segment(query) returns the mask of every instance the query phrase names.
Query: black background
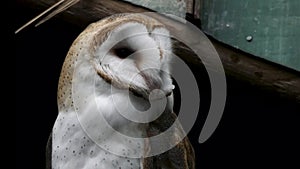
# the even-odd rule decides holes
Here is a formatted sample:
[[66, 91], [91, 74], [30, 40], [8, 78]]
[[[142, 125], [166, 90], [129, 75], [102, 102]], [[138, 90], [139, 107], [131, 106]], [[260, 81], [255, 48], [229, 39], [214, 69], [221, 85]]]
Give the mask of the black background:
[[[214, 168], [218, 167], [227, 168], [243, 168], [250, 167], [255, 168], [262, 167], [299, 168], [299, 131], [300, 117], [299, 119], [300, 108], [292, 100], [288, 100], [279, 96], [275, 93], [268, 92], [229, 77], [227, 77], [228, 93], [224, 114], [220, 123], [216, 131], [208, 141], [202, 144], [197, 142], [201, 128], [205, 119], [205, 113], [200, 113], [196, 123], [189, 135], [191, 141], [196, 151], [196, 156], [197, 168]], [[16, 74], [16, 167], [22, 169], [40, 169], [45, 167], [45, 146], [58, 112], [57, 108], [56, 95], [58, 80], [63, 62], [67, 52], [72, 42], [82, 30], [66, 23], [55, 18], [36, 28], [32, 26], [13, 36], [15, 40]], [[16, 11], [16, 16], [13, 31], [37, 14], [17, 6]], [[209, 101], [202, 99], [200, 111], [205, 112], [209, 105]], [[202, 93], [205, 95], [205, 85], [200, 85]]]

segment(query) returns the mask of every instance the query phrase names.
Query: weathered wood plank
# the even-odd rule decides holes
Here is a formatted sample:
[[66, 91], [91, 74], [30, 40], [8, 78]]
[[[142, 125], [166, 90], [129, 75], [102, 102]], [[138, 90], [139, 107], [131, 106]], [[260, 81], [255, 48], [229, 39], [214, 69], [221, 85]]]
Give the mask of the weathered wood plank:
[[[258, 87], [268, 90], [276, 92], [283, 96], [300, 103], [300, 73], [296, 71], [287, 68], [267, 61], [256, 57], [250, 54], [246, 53], [222, 43], [217, 41], [210, 37], [209, 37], [220, 56], [227, 76], [233, 77], [239, 80], [248, 82]], [[81, 0], [79, 3], [60, 14], [56, 18], [72, 24], [75, 26], [83, 29], [90, 23], [98, 20], [104, 17], [112, 15], [112, 14], [128, 12], [148, 12], [151, 10], [125, 2], [114, 0]], [[17, 0], [18, 5], [21, 5], [31, 10], [41, 12], [56, 2], [55, 0]], [[189, 49], [184, 46], [177, 46], [176, 48], [184, 54], [183, 56], [193, 56], [189, 50]], [[201, 64], [201, 62], [196, 62], [190, 61], [190, 64]], [[188, 60], [194, 60], [190, 58], [185, 58]]]
[[295, 100], [300, 104], [300, 73], [296, 71], [274, 63], [256, 57], [250, 54], [237, 50], [232, 47], [223, 44], [211, 38], [211, 40], [216, 49], [219, 54], [223, 64], [226, 74], [234, 77], [240, 80], [246, 81], [252, 84], [265, 89], [276, 92], [283, 96], [286, 96], [293, 100]]
[[[89, 23], [94, 22], [100, 19], [114, 14], [128, 12], [149, 12], [150, 10], [126, 2], [115, 0], [82, 0], [57, 16], [55, 16], [73, 24], [80, 27], [86, 27]], [[32, 0], [17, 0], [17, 4], [21, 5], [30, 9], [35, 10], [41, 12], [57, 2], [59, 0], [38, 0], [40, 1]]]

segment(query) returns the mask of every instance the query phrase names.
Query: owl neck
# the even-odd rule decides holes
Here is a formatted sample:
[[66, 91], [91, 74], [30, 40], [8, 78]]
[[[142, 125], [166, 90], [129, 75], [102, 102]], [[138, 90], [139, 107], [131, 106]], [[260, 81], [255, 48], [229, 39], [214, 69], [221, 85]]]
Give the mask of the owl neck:
[[[96, 101], [99, 109], [105, 118], [105, 119], [114, 129], [118, 130], [122, 130], [123, 134], [125, 134], [134, 137], [141, 137], [145, 135], [145, 130], [147, 130], [148, 123], [156, 119], [161, 113], [166, 112], [172, 112], [173, 100], [172, 95], [168, 97], [164, 103], [165, 105], [163, 109], [150, 104], [148, 100], [147, 100], [142, 97], [137, 96], [129, 91], [117, 89], [105, 81], [101, 79], [96, 83], [97, 88], [96, 91]], [[150, 118], [145, 120], [142, 116], [142, 121], [139, 121], [139, 119], [135, 118], [135, 115], [139, 115], [144, 114]], [[149, 112], [158, 115], [156, 116], [149, 114], [145, 114]]]

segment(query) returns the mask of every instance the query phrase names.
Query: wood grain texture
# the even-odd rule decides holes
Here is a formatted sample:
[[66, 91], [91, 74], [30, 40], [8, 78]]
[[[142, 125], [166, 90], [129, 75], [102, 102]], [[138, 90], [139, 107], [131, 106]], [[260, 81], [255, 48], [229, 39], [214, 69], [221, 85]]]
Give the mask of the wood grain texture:
[[[300, 103], [300, 73], [282, 66], [273, 63], [241, 51], [228, 45], [222, 43], [209, 36], [212, 43], [218, 52], [223, 63], [226, 75], [233, 77], [239, 80], [248, 82], [258, 87], [275, 92], [284, 97], [290, 98], [293, 101]], [[81, 0], [79, 3], [62, 13], [57, 15], [55, 18], [72, 24], [78, 28], [83, 29], [90, 23], [100, 19], [117, 13], [132, 12], [150, 12], [151, 10], [125, 2], [114, 0], [104, 0], [106, 1], [98, 0]], [[32, 0], [17, 0], [18, 5], [21, 5], [30, 10], [41, 12], [56, 2], [55, 0], [42, 0], [38, 1]], [[196, 66], [201, 64], [201, 61], [193, 55], [189, 49], [182, 45], [178, 45], [177, 49], [189, 64]]]
[[217, 41], [211, 38], [211, 40], [216, 49], [219, 54], [225, 69], [226, 74], [235, 77], [240, 80], [248, 82], [258, 87], [264, 88], [264, 89], [276, 92], [282, 96], [287, 97], [300, 103], [300, 73], [294, 70], [285, 67], [254, 56], [252, 55], [235, 49]]

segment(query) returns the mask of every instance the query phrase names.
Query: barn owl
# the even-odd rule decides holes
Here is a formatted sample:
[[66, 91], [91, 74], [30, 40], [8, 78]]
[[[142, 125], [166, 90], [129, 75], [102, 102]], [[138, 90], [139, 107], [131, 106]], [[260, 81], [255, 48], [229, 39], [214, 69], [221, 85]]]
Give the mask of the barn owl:
[[[170, 74], [172, 45], [168, 31], [162, 23], [144, 14], [117, 14], [91, 24], [79, 35], [70, 48], [63, 65], [58, 86], [58, 104], [59, 112], [47, 145], [47, 167], [55, 169], [136, 169], [140, 168], [147, 169], [195, 169], [195, 157], [193, 148], [180, 124], [176, 120], [176, 116], [173, 111], [173, 96], [172, 92], [174, 88]], [[150, 138], [168, 131], [167, 138], [162, 142], [156, 142], [148, 138]], [[170, 146], [169, 150], [159, 153], [153, 152], [163, 146]], [[169, 128], [172, 124], [176, 124], [170, 131]], [[146, 112], [140, 117], [139, 112]], [[180, 139], [181, 135], [185, 138]], [[102, 119], [97, 117], [101, 115]]]

